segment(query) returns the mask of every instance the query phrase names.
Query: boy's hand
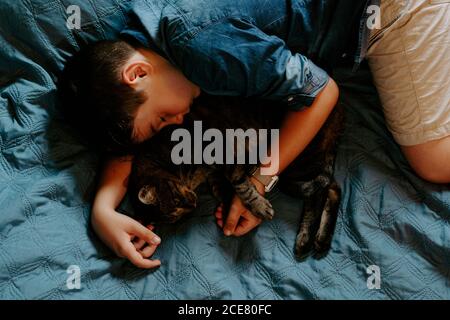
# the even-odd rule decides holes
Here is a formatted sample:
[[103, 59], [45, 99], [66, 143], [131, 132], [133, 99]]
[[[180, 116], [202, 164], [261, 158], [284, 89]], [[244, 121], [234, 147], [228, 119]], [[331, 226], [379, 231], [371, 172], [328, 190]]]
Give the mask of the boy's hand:
[[[243, 204], [239, 197], [234, 196], [231, 203], [230, 210], [224, 227], [223, 222], [223, 203], [218, 207], [215, 215], [217, 220], [217, 224], [224, 229], [224, 234], [227, 236], [233, 235], [234, 236], [241, 236], [247, 233], [259, 225], [263, 221], [260, 219], [253, 215]], [[261, 195], [264, 195], [265, 193], [264, 185], [257, 180], [253, 178], [250, 179], [255, 185], [256, 188]]]
[[147, 228], [135, 220], [125, 215], [119, 213], [114, 210], [107, 210], [102, 212], [92, 212], [92, 225], [97, 234], [102, 240], [108, 246], [120, 257], [126, 258], [137, 267], [149, 269], [160, 266], [161, 262], [158, 260], [152, 260], [148, 259], [155, 251], [162, 240], [152, 232], [152, 225]]

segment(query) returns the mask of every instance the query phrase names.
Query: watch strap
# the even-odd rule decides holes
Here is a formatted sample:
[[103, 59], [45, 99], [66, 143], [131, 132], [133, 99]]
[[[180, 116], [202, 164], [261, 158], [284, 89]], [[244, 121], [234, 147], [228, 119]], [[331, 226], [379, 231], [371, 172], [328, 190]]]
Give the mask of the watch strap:
[[266, 192], [270, 192], [276, 184], [278, 181], [279, 177], [276, 175], [270, 176], [272, 175], [262, 175], [261, 172], [260, 167], [256, 168], [252, 175], [252, 177], [253, 177], [260, 182], [265, 186], [265, 190]]

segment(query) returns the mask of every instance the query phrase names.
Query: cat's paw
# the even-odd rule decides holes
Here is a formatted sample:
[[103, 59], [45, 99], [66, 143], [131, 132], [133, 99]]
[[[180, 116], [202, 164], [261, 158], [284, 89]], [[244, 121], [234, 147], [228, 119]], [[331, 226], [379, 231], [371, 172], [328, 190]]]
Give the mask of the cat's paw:
[[314, 243], [314, 247], [315, 251], [319, 254], [321, 254], [325, 253], [330, 249], [332, 240], [332, 234], [327, 235], [325, 236], [318, 234], [315, 239]]
[[252, 213], [252, 214], [261, 219], [266, 220], [270, 220], [274, 217], [275, 212], [271, 205], [270, 201], [262, 197], [255, 199], [253, 202], [249, 203], [249, 209]]
[[309, 233], [304, 231], [298, 234], [296, 239], [295, 246], [295, 252], [294, 252], [297, 259], [301, 260], [307, 257], [309, 254], [311, 250], [312, 244], [312, 240]]

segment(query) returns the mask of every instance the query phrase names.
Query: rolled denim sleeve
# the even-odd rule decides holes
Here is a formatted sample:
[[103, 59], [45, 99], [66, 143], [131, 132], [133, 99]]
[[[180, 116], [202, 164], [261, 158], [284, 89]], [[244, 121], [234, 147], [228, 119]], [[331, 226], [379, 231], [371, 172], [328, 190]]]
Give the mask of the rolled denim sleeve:
[[229, 95], [251, 97], [258, 97], [285, 102], [287, 107], [294, 110], [298, 110], [313, 103], [314, 99], [327, 83], [329, 78], [327, 73], [303, 55], [291, 52], [284, 40], [276, 36], [266, 34], [249, 21], [242, 18], [227, 18], [221, 21], [205, 27], [194, 36], [184, 43], [180, 42], [174, 43], [172, 47], [176, 62], [187, 77], [202, 88], [207, 93], [218, 95]]

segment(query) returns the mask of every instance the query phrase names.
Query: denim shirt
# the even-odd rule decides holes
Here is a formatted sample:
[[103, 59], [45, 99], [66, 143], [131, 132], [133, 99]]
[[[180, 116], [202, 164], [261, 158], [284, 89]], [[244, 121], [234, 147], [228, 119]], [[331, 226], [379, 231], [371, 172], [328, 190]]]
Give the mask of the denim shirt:
[[[362, 60], [367, 44], [367, 33], [364, 12], [373, 1], [323, 0], [134, 0], [130, 10], [130, 21], [126, 29], [122, 31], [122, 37], [153, 50], [167, 59], [181, 70], [187, 78], [209, 94], [265, 98], [284, 102], [292, 111], [311, 105], [318, 94], [328, 82], [329, 77], [325, 69], [329, 69], [340, 63], [342, 56], [352, 55], [356, 64]], [[351, 53], [346, 52], [349, 48], [353, 48]]]

